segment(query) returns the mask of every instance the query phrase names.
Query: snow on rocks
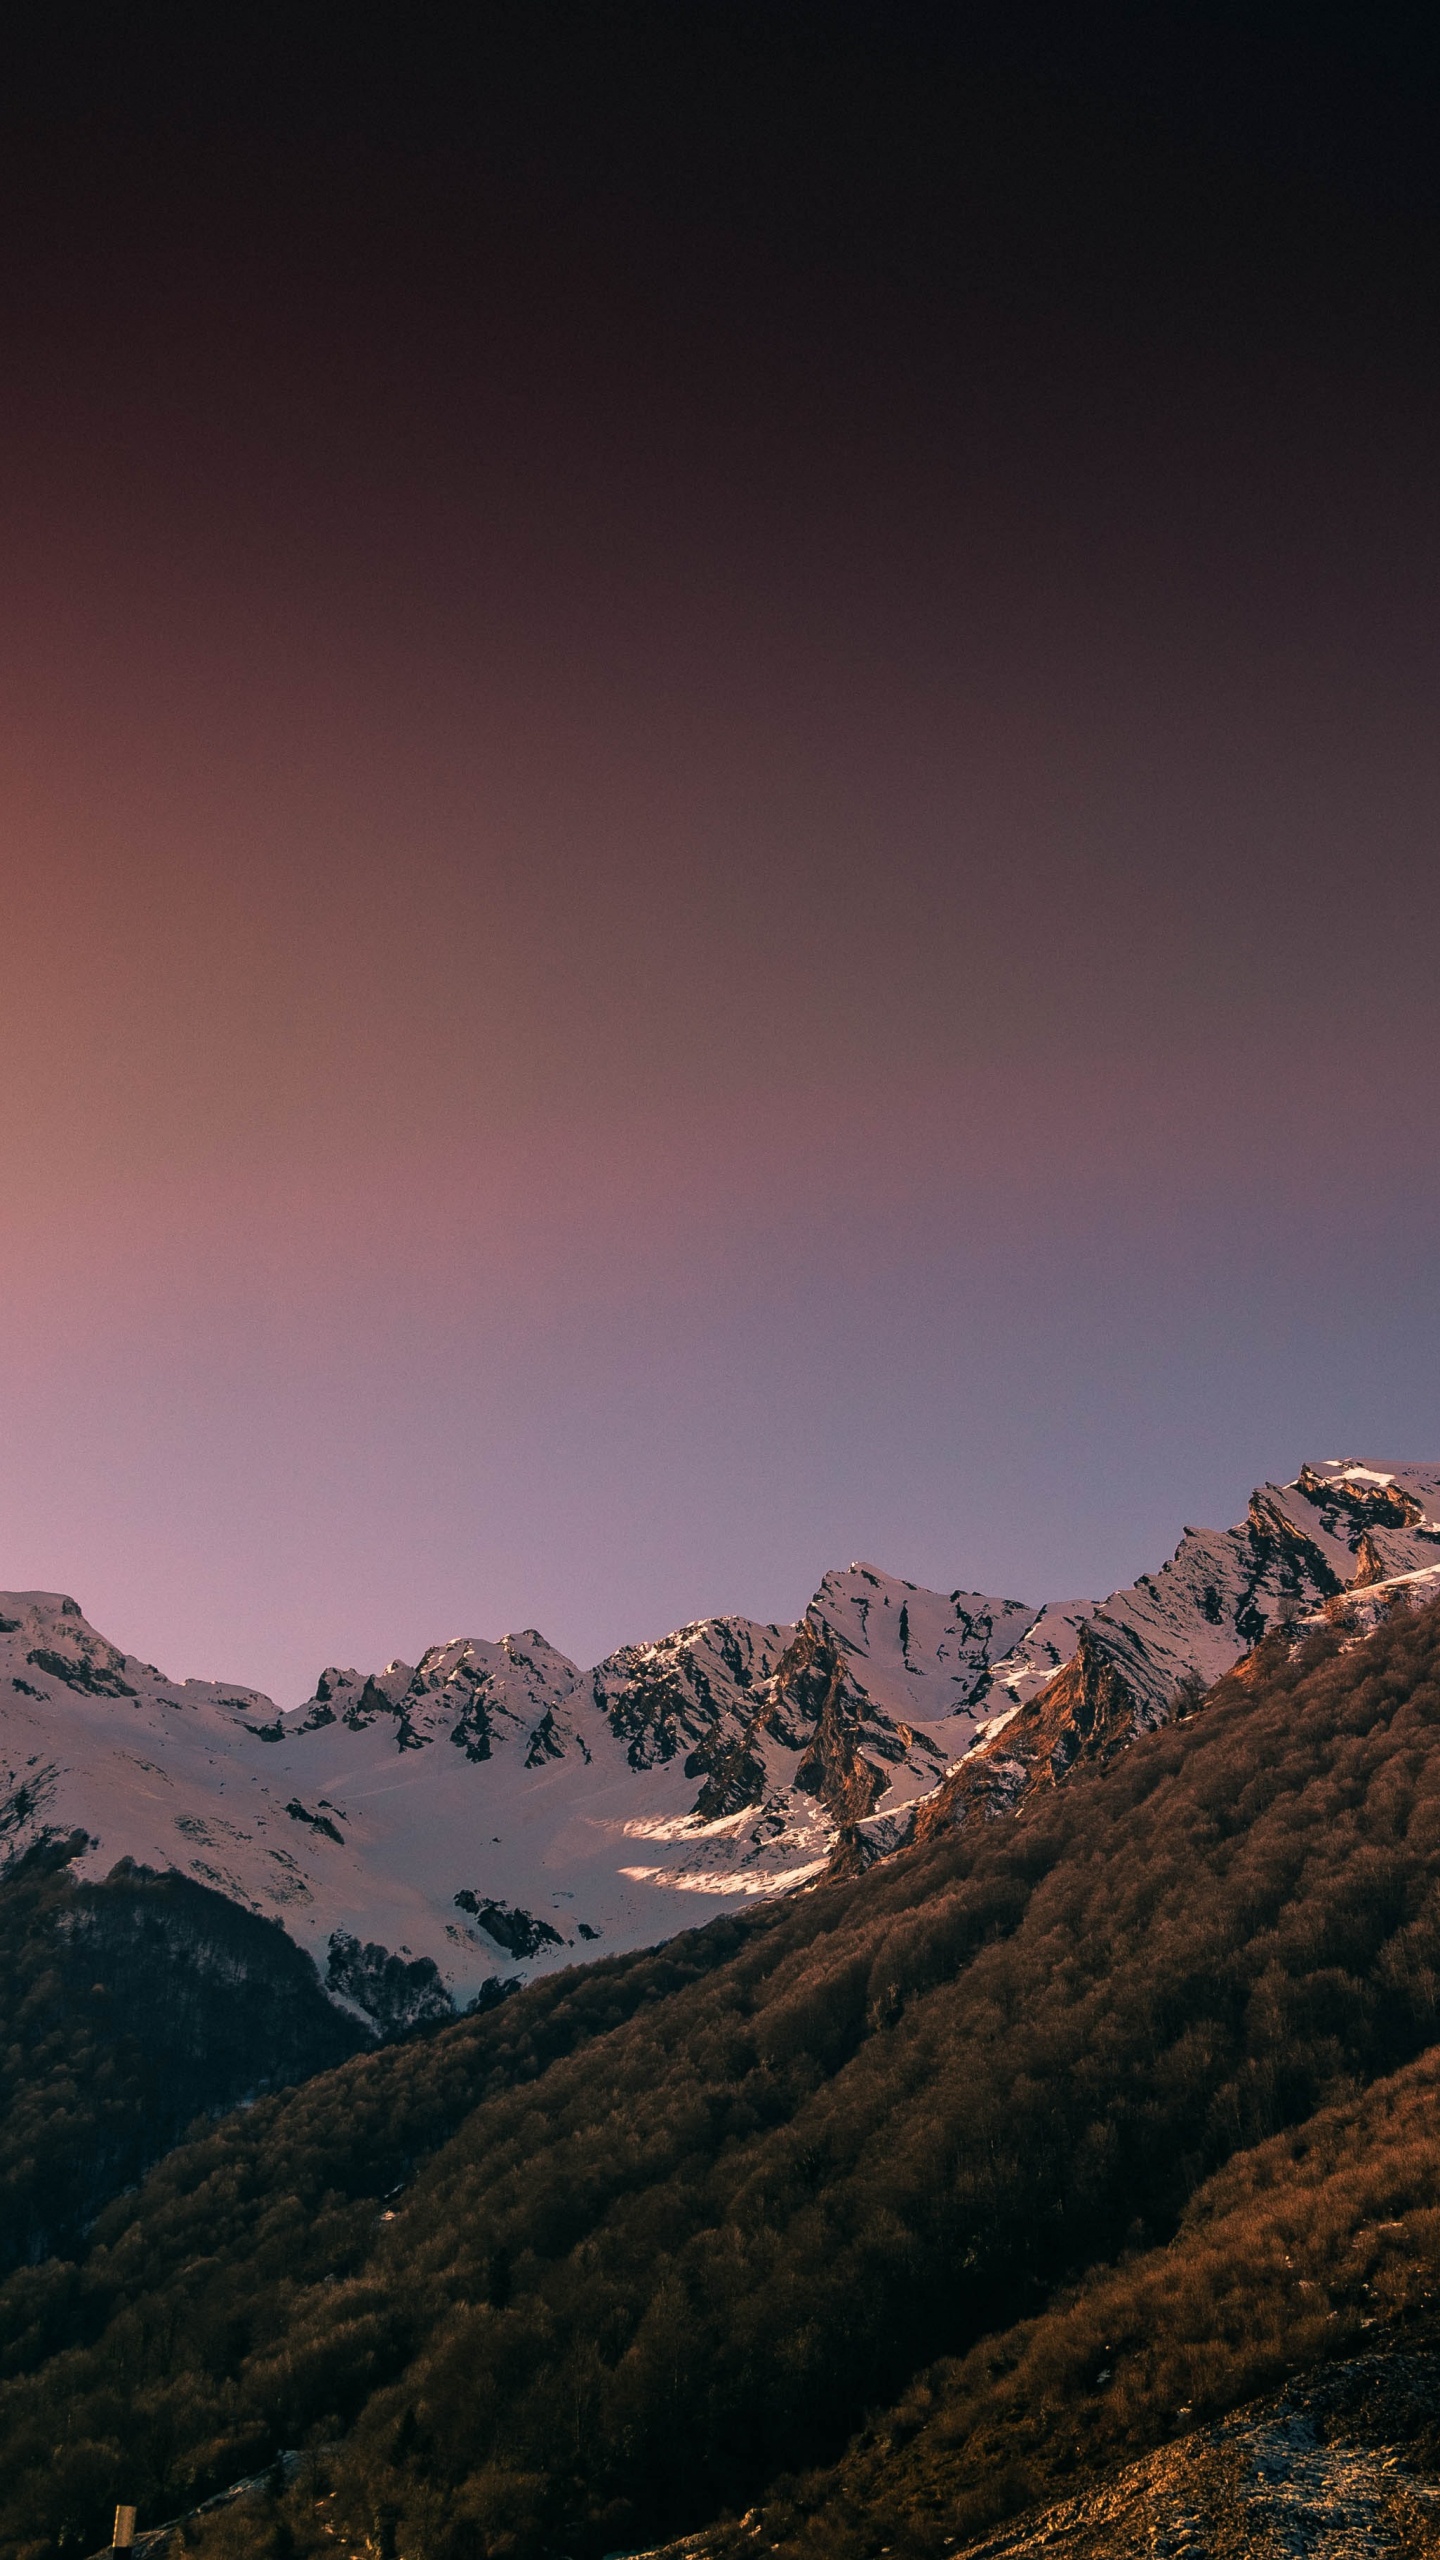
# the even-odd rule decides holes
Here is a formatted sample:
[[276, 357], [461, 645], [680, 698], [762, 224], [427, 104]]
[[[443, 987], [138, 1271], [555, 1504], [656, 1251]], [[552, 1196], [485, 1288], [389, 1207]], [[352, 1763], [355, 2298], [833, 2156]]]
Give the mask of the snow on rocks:
[[1011, 1810], [1034, 1786], [1060, 1782], [1080, 1761], [1101, 1761], [1190, 1704], [1273, 1630], [1310, 1624], [1319, 1611], [1373, 1624], [1396, 1577], [1423, 1585], [1440, 1569], [1440, 1467], [1414, 1466], [1380, 1469], [1351, 1459], [1304, 1466], [1291, 1483], [1263, 1485], [1252, 1494], [1245, 1519], [1227, 1532], [1188, 1529], [1165, 1566], [1098, 1604], [1064, 1613], [1075, 1625], [1075, 1649], [1044, 1684], [1031, 1684], [1049, 1612], [1043, 1613], [1011, 1664], [998, 1666], [996, 1687], [1009, 1689], [1015, 1707], [987, 1718], [969, 1754], [920, 1807], [903, 1837], [926, 1837], [949, 1823]]
[[1188, 1529], [1166, 1566], [1103, 1601], [1033, 1605], [964, 1590], [936, 1593], [862, 1563], [828, 1573], [797, 1623], [710, 1618], [581, 1670], [532, 1629], [497, 1640], [461, 1638], [375, 1673], [330, 1666], [293, 1711], [244, 1686], [174, 1680], [106, 1642], [67, 1595], [0, 1593], [0, 1867], [43, 1838], [85, 1832], [81, 1871], [103, 1875], [122, 1857], [183, 1872], [282, 1924], [312, 1955], [336, 1998], [385, 2031], [494, 1995], [499, 1981], [662, 1939], [681, 1927], [888, 1852], [964, 1803], [1005, 1810], [1044, 1769], [1059, 1777], [1079, 1754], [1087, 1717], [1110, 1749], [1218, 1677], [1275, 1625], [1299, 1622], [1337, 1598], [1440, 1576], [1440, 1469], [1336, 1459], [1255, 1492], [1244, 1521], [1227, 1533]]
[[1292, 1483], [1257, 1488], [1242, 1523], [1225, 1533], [1187, 1529], [1171, 1560], [1157, 1574], [1113, 1595], [1092, 1613], [1094, 1632], [1149, 1721], [1159, 1720], [1186, 1682], [1213, 1683], [1271, 1629], [1298, 1620], [1350, 1586], [1440, 1563], [1440, 1467], [1414, 1466], [1377, 1470], [1353, 1461], [1334, 1461], [1322, 1466], [1305, 1465]]

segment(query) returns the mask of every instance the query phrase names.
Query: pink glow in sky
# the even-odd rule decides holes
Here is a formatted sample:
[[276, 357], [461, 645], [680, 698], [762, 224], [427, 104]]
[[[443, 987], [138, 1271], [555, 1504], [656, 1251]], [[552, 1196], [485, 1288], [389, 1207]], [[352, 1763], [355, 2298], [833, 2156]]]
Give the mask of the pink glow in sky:
[[[988, 274], [886, 259], [915, 211], [875, 177], [878, 231], [807, 235], [762, 151], [757, 214], [713, 167], [655, 173], [643, 97], [617, 139], [604, 100], [554, 128], [551, 158], [426, 126], [360, 147], [235, 109], [213, 149], [77, 126], [12, 157], [0, 530], [0, 1311], [0, 1584], [73, 1589], [97, 1624], [166, 1667], [305, 1693], [320, 1667], [532, 1623], [581, 1658], [718, 1608], [793, 1616], [825, 1568], [861, 1554], [916, 1579], [1034, 1595], [1102, 1590], [1159, 1561], [1187, 1519], [1229, 1520], [1256, 1477], [1347, 1448], [1436, 1454], [1436, 531], [1429, 390], [1400, 345], [1321, 325], [1290, 279], [1288, 339], [1263, 325], [1282, 282], [1217, 235], [1193, 273], [1096, 265], [1065, 300], [992, 171]], [[660, 192], [588, 191], [604, 141]], [[1035, 219], [1058, 280], [1070, 207], [1057, 191]], [[848, 165], [817, 108], [810, 175]], [[970, 236], [942, 189], [924, 238]], [[1094, 198], [1090, 245], [1125, 210]]]

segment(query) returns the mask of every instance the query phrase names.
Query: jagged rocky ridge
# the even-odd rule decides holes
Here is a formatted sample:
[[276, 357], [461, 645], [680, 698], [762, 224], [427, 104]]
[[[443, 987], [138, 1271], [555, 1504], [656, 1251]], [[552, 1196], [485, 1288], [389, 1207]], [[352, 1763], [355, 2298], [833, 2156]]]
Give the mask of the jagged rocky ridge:
[[1102, 1763], [1131, 1740], [1189, 1706], [1268, 1635], [1338, 1617], [1356, 1636], [1368, 1632], [1402, 1592], [1419, 1600], [1440, 1592], [1440, 1469], [1416, 1465], [1386, 1468], [1346, 1460], [1302, 1467], [1294, 1482], [1257, 1488], [1242, 1523], [1224, 1534], [1188, 1528], [1167, 1566], [1078, 1617], [1075, 1650], [1052, 1679], [982, 1724], [976, 1742], [936, 1790], [896, 1829], [896, 1837], [924, 1839], [951, 1823], [1009, 1812], [1036, 1786], [1059, 1783], [1079, 1762]]
[[295, 1711], [242, 1686], [173, 1681], [100, 1637], [70, 1598], [43, 1593], [0, 1594], [0, 1862], [82, 1829], [91, 1842], [76, 1872], [103, 1876], [121, 1858], [184, 1873], [283, 1925], [311, 1953], [337, 2002], [389, 2032], [495, 1992], [500, 1980], [658, 1940], [747, 1896], [770, 1894], [873, 1859], [946, 1823], [1009, 1810], [1023, 1794], [1165, 1720], [1272, 1631], [1341, 1599], [1440, 1572], [1440, 1468], [1342, 1461], [1257, 1490], [1243, 1523], [1225, 1533], [1188, 1529], [1168, 1565], [1107, 1599], [1036, 1606], [978, 1593], [934, 1593], [860, 1564], [827, 1575], [795, 1625], [709, 1619], [581, 1670], [532, 1630], [497, 1641], [459, 1639], [374, 1674], [331, 1666]]

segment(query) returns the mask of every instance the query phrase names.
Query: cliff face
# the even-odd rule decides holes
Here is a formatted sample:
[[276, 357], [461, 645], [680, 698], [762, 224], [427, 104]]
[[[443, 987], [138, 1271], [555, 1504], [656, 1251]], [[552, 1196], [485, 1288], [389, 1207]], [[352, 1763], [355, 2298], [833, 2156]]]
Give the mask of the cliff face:
[[1060, 1784], [1079, 1763], [1105, 1764], [1118, 1750], [1163, 1719], [1130, 1691], [1093, 1628], [1082, 1624], [1075, 1654], [1034, 1698], [1003, 1720], [1001, 1728], [976, 1746], [917, 1809], [913, 1836], [920, 1843], [975, 1813], [992, 1817], [1010, 1811], [1034, 1788]]

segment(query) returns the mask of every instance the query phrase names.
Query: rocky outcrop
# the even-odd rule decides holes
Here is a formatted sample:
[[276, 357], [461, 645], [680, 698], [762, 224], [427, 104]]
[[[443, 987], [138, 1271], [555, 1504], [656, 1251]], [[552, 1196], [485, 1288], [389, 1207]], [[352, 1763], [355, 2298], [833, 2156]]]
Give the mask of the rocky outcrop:
[[1049, 2507], [1034, 2508], [953, 2553], [953, 2560], [1128, 2560], [1133, 2555], [1219, 2554], [1231, 2560], [1389, 2560], [1435, 2552], [1440, 2489], [1435, 2466], [1435, 2414], [1440, 2395], [1440, 2358], [1424, 2346], [1420, 2351], [1383, 2353], [1293, 2376], [1283, 2390], [1164, 2444]]
[[[888, 1786], [885, 1772], [863, 1750], [869, 1701], [856, 1689], [835, 1651], [809, 1629], [804, 1629], [794, 1649], [803, 1662], [787, 1675], [792, 1690], [802, 1684], [813, 1709], [812, 1733], [793, 1776], [797, 1790], [814, 1797], [837, 1826], [853, 1825], [871, 1813]], [[787, 1677], [783, 1665], [777, 1689]]]
[[709, 1778], [754, 1723], [769, 1680], [794, 1633], [793, 1627], [722, 1618], [696, 1622], [652, 1644], [627, 1647], [610, 1656], [587, 1677], [590, 1696], [636, 1772], [682, 1757], [688, 1774]]
[[1424, 1501], [1401, 1480], [1402, 1474], [1429, 1472], [1366, 1469], [1357, 1462], [1339, 1461], [1331, 1469], [1302, 1464], [1295, 1487], [1319, 1511], [1334, 1535], [1341, 1521], [1357, 1523], [1362, 1527], [1416, 1530], [1435, 1539], [1434, 1527], [1427, 1527]]
[[1003, 1719], [917, 1808], [912, 1836], [918, 1843], [976, 1816], [992, 1818], [1011, 1812], [1034, 1788], [1060, 1785], [1077, 1765], [1104, 1765], [1115, 1753], [1162, 1719], [1131, 1691], [1093, 1629], [1082, 1624], [1075, 1654], [1034, 1698]]
[[[1386, 1470], [1347, 1460], [1302, 1467], [1295, 1481], [1256, 1488], [1243, 1520], [1226, 1533], [1188, 1528], [1168, 1562], [1157, 1572], [1078, 1611], [1134, 1697], [1162, 1717], [1189, 1683], [1213, 1684], [1271, 1631], [1300, 1621], [1349, 1588], [1440, 1563], [1440, 1527], [1433, 1514], [1440, 1499], [1440, 1469], [1416, 1467]], [[995, 1683], [1019, 1701], [1024, 1684], [1013, 1682], [1002, 1662]]]
[[393, 1660], [383, 1672], [363, 1676], [355, 1670], [328, 1666], [292, 1730], [310, 1731], [338, 1721], [357, 1734], [377, 1727], [397, 1751], [418, 1751], [443, 1738], [474, 1762], [488, 1761], [496, 1749], [523, 1735], [532, 1762], [560, 1750], [556, 1714], [579, 1680], [579, 1668], [532, 1629], [493, 1643], [480, 1639], [459, 1640], [429, 1649], [416, 1666]]
[[336, 1930], [330, 1940], [325, 1980], [327, 1989], [365, 2017], [367, 2023], [383, 2037], [403, 2035], [418, 2025], [444, 2022], [454, 2014], [452, 2001], [441, 1982], [435, 1962], [427, 1958], [411, 1959], [376, 1942], [361, 1943], [350, 1933]]
[[513, 1908], [495, 1900], [480, 1898], [470, 1889], [462, 1889], [454, 1895], [455, 1906], [475, 1917], [488, 1936], [509, 1955], [522, 1958], [533, 1956], [546, 1946], [561, 1947], [565, 1941], [560, 1931], [523, 1909]]

